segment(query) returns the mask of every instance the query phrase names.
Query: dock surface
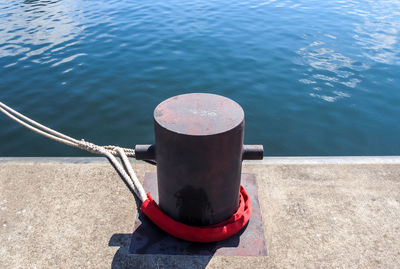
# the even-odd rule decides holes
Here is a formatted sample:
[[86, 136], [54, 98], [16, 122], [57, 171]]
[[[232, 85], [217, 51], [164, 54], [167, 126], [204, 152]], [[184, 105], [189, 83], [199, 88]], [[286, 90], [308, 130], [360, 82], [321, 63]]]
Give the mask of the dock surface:
[[[267, 256], [220, 256], [216, 255], [202, 256], [178, 255], [130, 255], [128, 251], [137, 208], [134, 198], [107, 160], [103, 158], [0, 158], [0, 268], [225, 268], [400, 268], [400, 157], [296, 157], [292, 158], [265, 158], [261, 161], [243, 162], [243, 172], [256, 174], [259, 199], [262, 214], [267, 252]], [[155, 167], [141, 162], [133, 161], [133, 168], [142, 181], [146, 172], [155, 172]]]

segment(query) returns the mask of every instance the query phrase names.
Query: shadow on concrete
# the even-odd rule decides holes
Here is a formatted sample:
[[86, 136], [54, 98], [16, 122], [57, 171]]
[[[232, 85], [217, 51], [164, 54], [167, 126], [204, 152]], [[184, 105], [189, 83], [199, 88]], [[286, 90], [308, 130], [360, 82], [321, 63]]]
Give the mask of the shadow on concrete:
[[203, 255], [199, 256], [193, 255], [174, 255], [140, 254], [129, 254], [129, 245], [131, 240], [132, 234], [114, 234], [111, 238], [109, 244], [111, 246], [118, 246], [120, 247], [114, 256], [111, 267], [112, 269], [129, 268], [191, 268], [197, 268], [201, 269], [206, 268], [211, 259], [212, 259], [213, 255]]
[[[208, 251], [208, 255], [204, 253], [203, 255], [189, 255], [183, 252], [171, 251], [167, 248], [164, 248], [164, 240], [171, 240], [178, 243], [189, 244], [194, 244], [173, 238], [158, 228], [139, 210], [136, 219], [134, 232], [131, 234], [113, 234], [109, 241], [109, 246], [119, 247], [113, 258], [111, 269], [130, 268], [197, 268], [201, 269], [205, 268], [215, 253], [215, 250]], [[141, 201], [134, 195], [137, 208], [140, 208]], [[177, 250], [182, 249], [178, 246]]]
[[138, 218], [140, 223], [132, 234], [114, 234], [110, 239], [109, 246], [118, 246], [120, 247], [114, 256], [112, 263], [112, 269], [121, 268], [205, 268], [215, 254], [220, 255], [234, 255], [234, 251], [239, 244], [241, 235], [245, 229], [244, 229], [236, 235], [224, 241], [213, 243], [197, 243], [187, 242], [173, 237], [167, 234], [154, 225], [143, 213], [139, 212]]

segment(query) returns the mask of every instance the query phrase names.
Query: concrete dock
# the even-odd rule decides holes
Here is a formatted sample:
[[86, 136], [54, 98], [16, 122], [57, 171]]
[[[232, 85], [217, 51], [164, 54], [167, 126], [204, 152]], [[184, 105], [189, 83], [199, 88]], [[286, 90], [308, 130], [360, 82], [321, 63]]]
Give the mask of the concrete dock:
[[[256, 175], [267, 249], [267, 256], [220, 256], [216, 255], [202, 256], [178, 255], [130, 255], [128, 251], [137, 208], [134, 198], [106, 159], [102, 158], [0, 158], [0, 268], [207, 268], [400, 268], [400, 157], [308, 157], [302, 158], [266, 158], [262, 161], [247, 162], [243, 163], [243, 172]], [[133, 161], [133, 168], [142, 181], [146, 172], [155, 172], [155, 167], [141, 162]]]

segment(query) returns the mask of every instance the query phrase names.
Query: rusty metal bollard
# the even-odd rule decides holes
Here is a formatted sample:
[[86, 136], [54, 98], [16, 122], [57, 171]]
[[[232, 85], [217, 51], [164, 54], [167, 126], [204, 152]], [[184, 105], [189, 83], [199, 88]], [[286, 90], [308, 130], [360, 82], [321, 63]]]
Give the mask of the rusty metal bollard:
[[240, 105], [228, 98], [214, 94], [198, 93], [192, 93], [175, 96], [164, 101], [157, 106], [154, 113], [155, 145], [137, 145], [135, 149], [137, 160], [155, 160], [157, 164], [157, 173], [159, 200], [159, 206], [167, 215], [180, 222], [190, 225], [202, 226], [215, 224], [230, 218], [238, 208], [241, 174], [242, 160], [254, 160], [263, 158], [263, 145], [243, 146], [244, 130], [244, 112]]

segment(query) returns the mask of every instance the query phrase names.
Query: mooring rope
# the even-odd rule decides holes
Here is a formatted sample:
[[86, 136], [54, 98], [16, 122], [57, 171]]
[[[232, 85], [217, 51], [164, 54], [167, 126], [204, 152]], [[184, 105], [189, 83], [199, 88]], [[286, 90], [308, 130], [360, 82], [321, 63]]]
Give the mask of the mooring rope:
[[[238, 210], [233, 214], [231, 218], [220, 223], [209, 226], [192, 226], [181, 223], [175, 220], [164, 213], [150, 195], [146, 193], [142, 185], [136, 176], [130, 163], [128, 157], [135, 157], [135, 150], [116, 146], [100, 146], [83, 140], [78, 140], [47, 127], [21, 114], [0, 102], [0, 111], [12, 119], [31, 130], [46, 137], [73, 147], [76, 147], [92, 153], [101, 154], [106, 157], [117, 171], [128, 187], [137, 197], [142, 202], [140, 209], [149, 219], [161, 229], [175, 237], [188, 241], [197, 242], [215, 242], [227, 239], [237, 233], [247, 225], [252, 211], [251, 202], [248, 195], [242, 185], [240, 189], [240, 201]], [[114, 157], [117, 156], [121, 159], [121, 163]]]
[[[131, 157], [135, 158], [135, 150], [111, 145], [104, 146], [100, 146], [84, 140], [85, 139], [78, 140], [47, 127], [14, 110], [0, 101], [0, 111], [10, 118], [31, 130], [52, 140], [93, 153], [103, 155], [107, 157], [109, 161], [113, 164], [114, 168], [118, 171], [122, 178], [129, 187], [138, 197], [143, 203], [147, 198], [145, 190], [136, 176], [130, 163], [127, 157]], [[124, 167], [117, 160], [114, 156], [120, 157]]]

